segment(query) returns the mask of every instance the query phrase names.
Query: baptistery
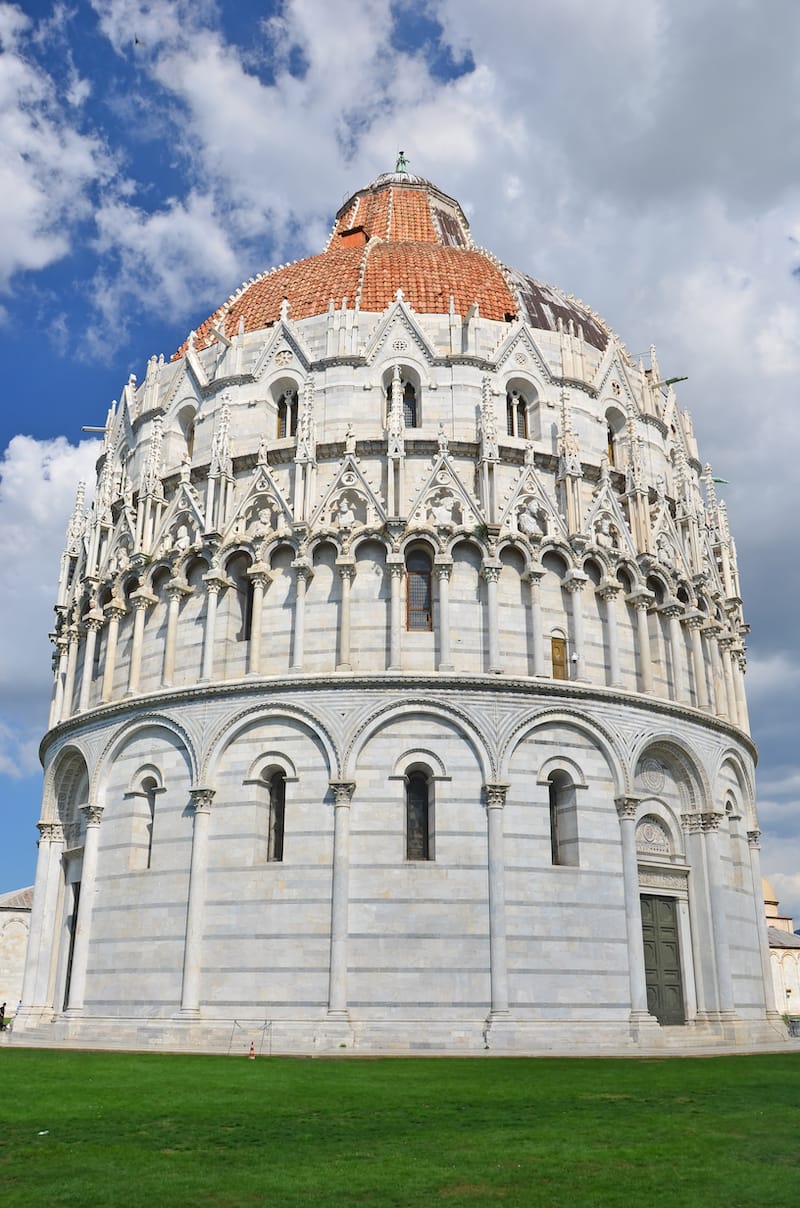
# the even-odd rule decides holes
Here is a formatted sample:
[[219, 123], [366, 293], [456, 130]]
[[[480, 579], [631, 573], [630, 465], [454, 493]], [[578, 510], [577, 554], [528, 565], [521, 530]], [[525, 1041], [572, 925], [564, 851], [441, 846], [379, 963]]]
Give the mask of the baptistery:
[[567, 1051], [751, 1043], [782, 1035], [770, 998], [751, 742], [744, 691], [745, 633], [734, 543], [709, 467], [700, 462], [692, 427], [653, 351], [638, 361], [589, 307], [477, 248], [459, 203], [400, 163], [342, 204], [324, 252], [248, 280], [168, 358], [152, 357], [140, 384], [131, 376], [106, 421], [91, 509], [80, 486], [58, 579], [51, 725], [43, 741], [44, 788], [35, 890], [19, 1035], [61, 1042], [285, 1051]]

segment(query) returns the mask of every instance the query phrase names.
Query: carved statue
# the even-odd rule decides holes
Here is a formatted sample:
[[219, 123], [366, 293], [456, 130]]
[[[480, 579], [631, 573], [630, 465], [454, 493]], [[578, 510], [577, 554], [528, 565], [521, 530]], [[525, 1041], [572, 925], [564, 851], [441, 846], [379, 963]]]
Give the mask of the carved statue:
[[451, 492], [447, 491], [440, 491], [431, 500], [429, 507], [429, 517], [436, 527], [452, 527], [454, 523], [453, 515], [456, 502]]
[[352, 422], [348, 422], [345, 439], [345, 452], [348, 454], [355, 454], [356, 450], [356, 437]]
[[252, 527], [253, 536], [259, 540], [269, 535], [273, 530], [273, 509], [271, 505], [265, 504], [259, 508], [258, 516]]
[[183, 523], [177, 527], [174, 544], [176, 549], [179, 553], [185, 552], [190, 546], [192, 541], [189, 529], [187, 524]]
[[348, 495], [344, 494], [340, 498], [336, 506], [336, 518], [338, 526], [341, 530], [350, 530], [357, 521], [357, 518], [352, 501]]
[[595, 544], [599, 547], [609, 549], [615, 549], [619, 548], [619, 535], [615, 525], [613, 523], [610, 516], [603, 514], [595, 521], [594, 530], [594, 538]]
[[541, 509], [537, 507], [536, 499], [530, 499], [524, 507], [519, 511], [517, 521], [519, 531], [529, 538], [538, 539], [546, 533], [546, 527], [541, 514]]

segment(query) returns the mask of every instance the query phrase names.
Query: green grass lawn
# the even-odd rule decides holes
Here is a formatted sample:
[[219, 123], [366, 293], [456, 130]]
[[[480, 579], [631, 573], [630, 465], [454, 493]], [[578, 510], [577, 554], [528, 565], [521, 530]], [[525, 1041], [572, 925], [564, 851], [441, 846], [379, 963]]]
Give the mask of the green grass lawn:
[[700, 1206], [707, 1208], [796, 1208], [800, 1200], [800, 1054], [672, 1060], [464, 1059], [332, 1060], [115, 1054], [9, 1049], [0, 1051], [0, 1205], [80, 1205], [227, 1206], [231, 1205], [400, 1206], [461, 1205]]

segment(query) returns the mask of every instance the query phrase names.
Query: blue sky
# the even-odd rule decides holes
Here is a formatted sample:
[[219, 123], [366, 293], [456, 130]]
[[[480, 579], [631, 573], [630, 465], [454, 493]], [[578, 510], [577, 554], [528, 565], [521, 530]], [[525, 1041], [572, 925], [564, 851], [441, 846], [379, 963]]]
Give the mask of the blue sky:
[[33, 881], [39, 788], [37, 745], [46, 723], [50, 678], [48, 633], [60, 550], [78, 476], [90, 475], [95, 451], [80, 426], [100, 423], [131, 372], [141, 378], [149, 355], [170, 352], [242, 281], [274, 264], [320, 250], [342, 197], [391, 166], [401, 146], [416, 170], [462, 200], [478, 241], [509, 262], [584, 299], [604, 316], [635, 355], [656, 344], [664, 376], [689, 375], [678, 397], [692, 413], [702, 453], [724, 479], [750, 623], [748, 686], [754, 734], [761, 750], [759, 804], [764, 834], [763, 865], [786, 907], [800, 917], [800, 763], [797, 756], [800, 666], [794, 620], [798, 595], [796, 380], [800, 362], [800, 70], [797, 63], [800, 6], [788, 0], [744, 0], [562, 0], [557, 6], [538, 0], [356, 0], [215, 4], [208, 0], [79, 0], [0, 7], [0, 331], [3, 348], [0, 419], [0, 546], [5, 572], [0, 602], [0, 892]]

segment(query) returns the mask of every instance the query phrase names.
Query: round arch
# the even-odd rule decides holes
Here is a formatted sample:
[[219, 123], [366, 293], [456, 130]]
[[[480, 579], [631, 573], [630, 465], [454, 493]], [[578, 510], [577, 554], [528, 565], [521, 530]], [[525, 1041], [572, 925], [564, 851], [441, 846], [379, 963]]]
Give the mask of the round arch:
[[183, 750], [188, 762], [192, 782], [197, 784], [198, 760], [194, 742], [186, 729], [167, 715], [155, 712], [138, 715], [115, 732], [106, 745], [98, 760], [91, 779], [91, 788], [93, 797], [102, 804], [102, 795], [111, 766], [119, 753], [139, 732], [149, 728], [159, 728], [171, 734], [178, 742]]
[[226, 719], [211, 737], [201, 762], [202, 782], [212, 784], [219, 763], [225, 752], [245, 730], [261, 721], [276, 720], [293, 721], [321, 744], [326, 758], [329, 779], [338, 778], [339, 760], [335, 740], [321, 719], [310, 711], [299, 706], [288, 704], [260, 704]]
[[501, 779], [508, 778], [511, 759], [518, 746], [538, 729], [550, 724], [562, 724], [574, 727], [594, 744], [605, 758], [613, 779], [615, 796], [628, 795], [630, 778], [621, 753], [617, 751], [616, 745], [610, 732], [594, 720], [568, 709], [550, 709], [517, 722], [505, 736], [502, 743], [499, 763]]
[[344, 747], [342, 766], [342, 779], [352, 778], [360, 755], [367, 742], [381, 729], [392, 722], [412, 713], [426, 715], [455, 725], [471, 747], [479, 765], [484, 782], [495, 779], [495, 762], [488, 748], [483, 742], [477, 725], [465, 712], [447, 704], [432, 704], [429, 698], [412, 698], [387, 704], [361, 721]]

